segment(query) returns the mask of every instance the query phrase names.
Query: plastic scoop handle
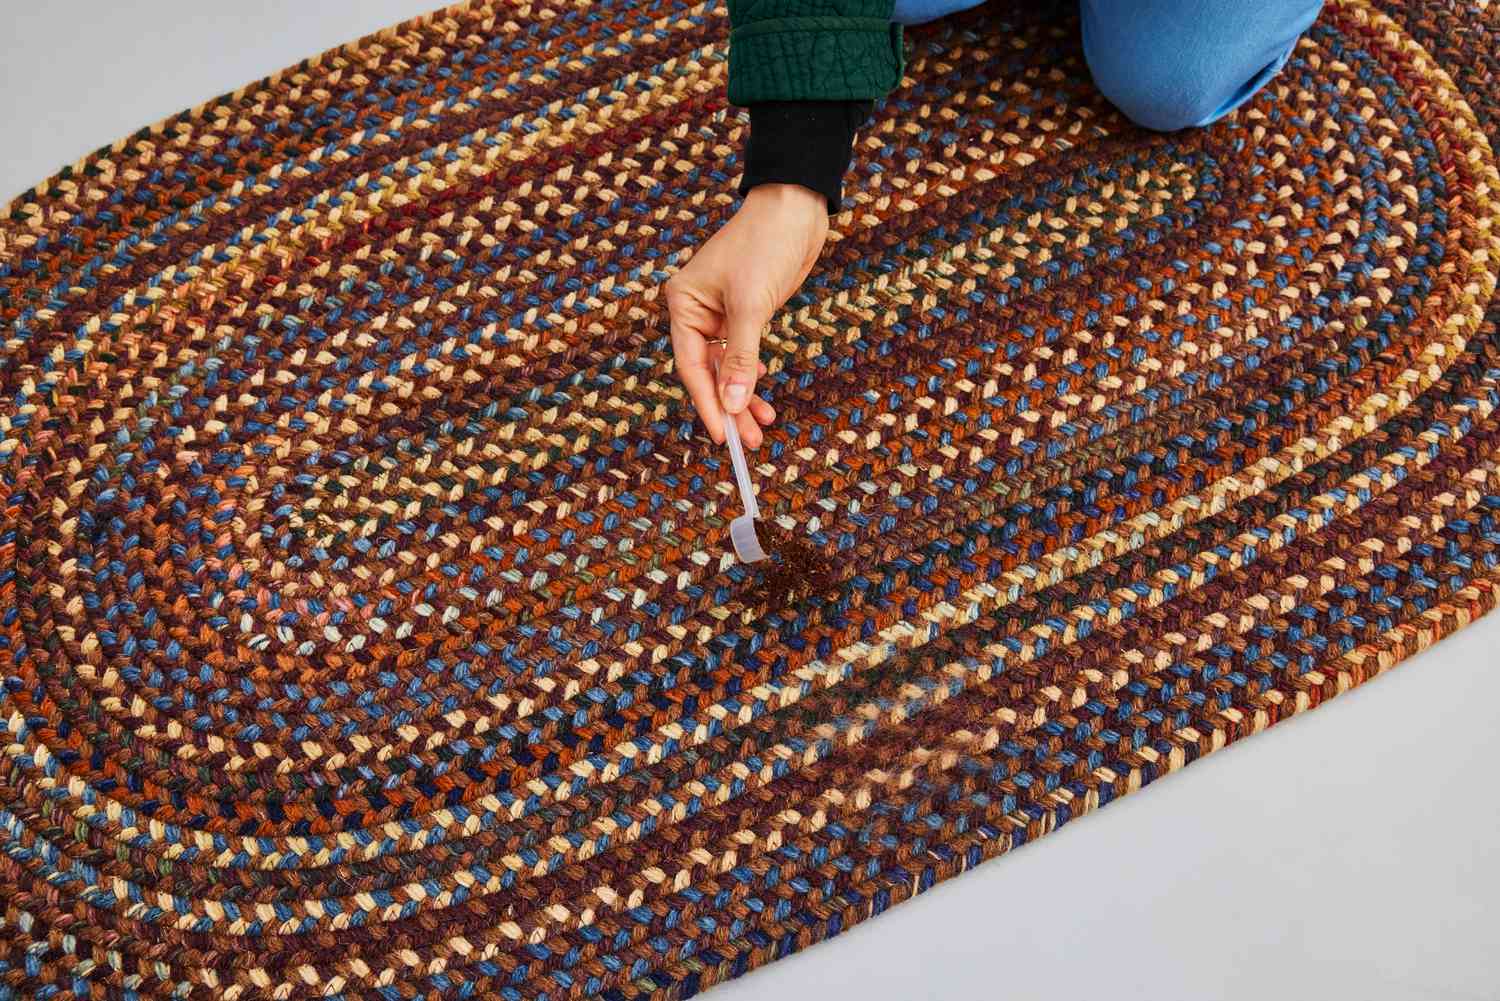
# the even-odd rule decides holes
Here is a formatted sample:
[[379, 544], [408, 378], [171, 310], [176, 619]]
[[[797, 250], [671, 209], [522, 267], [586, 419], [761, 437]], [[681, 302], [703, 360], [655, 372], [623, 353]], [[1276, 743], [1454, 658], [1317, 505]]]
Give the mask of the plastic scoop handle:
[[[735, 417], [721, 410], [724, 424], [726, 443], [728, 447], [738, 489], [745, 512], [752, 519], [759, 519], [759, 511]], [[719, 364], [717, 358], [713, 365], [716, 381], [719, 373]]]
[[732, 415], [725, 413], [724, 418], [725, 435], [739, 492], [745, 512], [753, 519], [759, 519], [758, 506], [750, 478], [749, 471], [735, 419]]

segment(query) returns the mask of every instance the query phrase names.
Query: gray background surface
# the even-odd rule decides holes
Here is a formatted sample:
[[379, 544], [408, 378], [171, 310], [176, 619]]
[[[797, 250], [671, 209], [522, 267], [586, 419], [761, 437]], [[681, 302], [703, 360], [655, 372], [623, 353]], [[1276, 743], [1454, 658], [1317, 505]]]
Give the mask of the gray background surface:
[[[1327, 706], [1208, 759], [1008, 857], [989, 863], [827, 943], [714, 991], [716, 1001], [860, 999], [864, 1001], [971, 998], [1124, 999], [1500, 999], [1500, 725], [1500, 620], [1498, 613]], [[75, 0], [49, 4], [0, 1], [0, 202], [127, 132], [248, 82], [307, 56], [427, 9], [423, 0]]]

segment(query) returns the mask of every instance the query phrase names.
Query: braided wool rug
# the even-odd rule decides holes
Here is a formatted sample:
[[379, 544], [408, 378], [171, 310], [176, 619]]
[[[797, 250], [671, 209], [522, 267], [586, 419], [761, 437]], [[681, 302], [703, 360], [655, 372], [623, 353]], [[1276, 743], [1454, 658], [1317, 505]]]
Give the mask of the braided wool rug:
[[0, 475], [4, 475], [0, 998], [625, 998], [686, 996], [794, 951], [1368, 679], [1493, 607], [1500, 584], [1500, 299], [1496, 299], [1500, 9], [1487, 3], [1334, 1], [1273, 86], [1228, 122], [1169, 137], [1134, 130], [1091, 88], [1068, 15], [1003, 5], [912, 35], [909, 78], [861, 139], [850, 198], [823, 262], [767, 338], [768, 385], [783, 418], [761, 456], [762, 500], [784, 531], [822, 553], [828, 576], [788, 596], [725, 552], [734, 500], [722, 452], [701, 437], [673, 374], [660, 306], [661, 283], [731, 211], [744, 121], [725, 105], [725, 15], [711, 4], [552, 1], [453, 8], [321, 56], [105, 148], [10, 203], [0, 224]]

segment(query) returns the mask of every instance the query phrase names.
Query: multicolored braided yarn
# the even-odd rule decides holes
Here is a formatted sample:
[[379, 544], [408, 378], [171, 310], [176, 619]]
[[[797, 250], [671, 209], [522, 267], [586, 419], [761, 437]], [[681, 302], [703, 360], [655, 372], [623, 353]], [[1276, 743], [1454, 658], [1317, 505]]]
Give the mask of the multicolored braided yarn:
[[687, 996], [807, 945], [1369, 678], [1493, 607], [1500, 586], [1499, 7], [1487, 3], [1334, 1], [1269, 90], [1220, 126], [1166, 137], [1132, 129], [1090, 87], [1073, 23], [1041, 9], [997, 7], [913, 35], [909, 78], [860, 140], [850, 198], [822, 264], [767, 337], [768, 384], [783, 418], [761, 458], [762, 506], [835, 568], [814, 594], [768, 605], [761, 576], [726, 553], [734, 497], [722, 452], [700, 435], [674, 375], [660, 308], [661, 283], [732, 210], [745, 122], [725, 104], [725, 16], [712, 4], [551, 1], [454, 8], [330, 53], [120, 141], [13, 201], [0, 224], [0, 477], [4, 477], [0, 999], [659, 998]]

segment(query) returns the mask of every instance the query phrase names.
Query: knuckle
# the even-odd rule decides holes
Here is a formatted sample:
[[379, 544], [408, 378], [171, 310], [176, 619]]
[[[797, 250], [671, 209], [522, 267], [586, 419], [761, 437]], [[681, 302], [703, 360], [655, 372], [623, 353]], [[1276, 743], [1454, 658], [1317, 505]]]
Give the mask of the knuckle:
[[748, 288], [736, 288], [725, 300], [730, 311], [747, 315], [768, 317], [776, 308], [776, 297], [772, 289], [764, 283], [756, 283]]
[[679, 272], [667, 281], [664, 287], [664, 296], [669, 307], [690, 305], [701, 300], [703, 296], [699, 285], [692, 280], [691, 276], [683, 272]]
[[726, 353], [721, 364], [723, 368], [738, 373], [747, 372], [754, 373], [758, 370], [758, 358], [755, 352], [742, 348], [730, 348]]

